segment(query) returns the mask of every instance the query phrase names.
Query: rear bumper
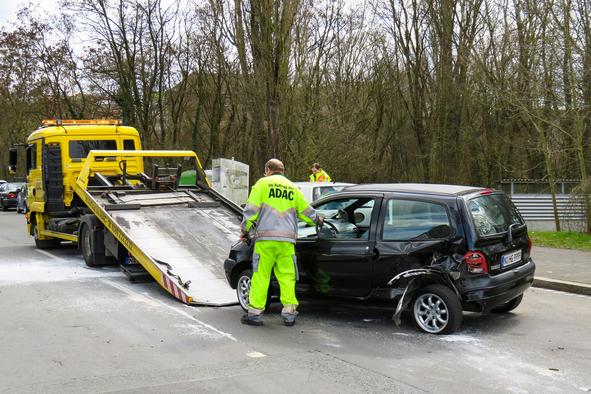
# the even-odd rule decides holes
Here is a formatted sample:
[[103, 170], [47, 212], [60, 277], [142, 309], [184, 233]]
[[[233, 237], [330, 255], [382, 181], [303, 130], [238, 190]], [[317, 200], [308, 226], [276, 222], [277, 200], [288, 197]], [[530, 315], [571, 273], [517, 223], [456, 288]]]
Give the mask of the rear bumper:
[[7, 207], [16, 207], [17, 205], [17, 200], [16, 198], [12, 199], [8, 198], [3, 198], [2, 201], [3, 205]]
[[488, 312], [492, 309], [505, 303], [517, 297], [530, 287], [533, 283], [535, 270], [535, 265], [531, 257], [524, 265], [498, 275], [492, 276], [483, 276], [463, 279], [458, 289], [462, 297], [462, 305], [464, 310], [483, 312]]

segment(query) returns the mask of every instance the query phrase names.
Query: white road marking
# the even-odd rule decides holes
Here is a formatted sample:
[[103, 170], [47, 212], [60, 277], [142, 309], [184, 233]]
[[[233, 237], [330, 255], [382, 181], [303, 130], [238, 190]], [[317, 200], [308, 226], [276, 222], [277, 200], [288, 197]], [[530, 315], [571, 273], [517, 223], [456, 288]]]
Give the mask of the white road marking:
[[157, 307], [161, 304], [154, 299], [150, 297], [137, 292], [128, 287], [122, 285], [113, 281], [106, 279], [101, 279], [101, 283], [102, 282], [123, 292], [129, 295], [130, 298], [134, 301], [142, 302], [151, 306]]
[[57, 260], [61, 262], [66, 262], [66, 260], [61, 257], [47, 251], [34, 248], [33, 250], [50, 258], [53, 259]]
[[[237, 341], [233, 335], [220, 330], [211, 325], [204, 322], [196, 318], [188, 313], [155, 298], [137, 292], [130, 288], [115, 282], [103, 278], [101, 281], [129, 295], [131, 299], [137, 301], [145, 303], [151, 306], [163, 306], [195, 322], [201, 326], [222, 336], [233, 341]], [[198, 309], [194, 307], [189, 307], [194, 311], [198, 311]]]
[[247, 356], [253, 358], [262, 358], [268, 356], [262, 353], [257, 351], [253, 351], [253, 352], [246, 353]]

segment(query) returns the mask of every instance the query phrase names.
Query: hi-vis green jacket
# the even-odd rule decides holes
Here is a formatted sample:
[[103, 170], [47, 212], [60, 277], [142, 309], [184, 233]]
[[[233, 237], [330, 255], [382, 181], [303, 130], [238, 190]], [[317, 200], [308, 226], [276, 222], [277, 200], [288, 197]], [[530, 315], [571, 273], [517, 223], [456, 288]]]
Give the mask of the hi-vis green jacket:
[[298, 218], [311, 225], [315, 225], [317, 218], [316, 212], [309, 204], [298, 187], [282, 175], [273, 175], [259, 179], [251, 190], [244, 212], [244, 218], [242, 224], [242, 231], [247, 233], [256, 222], [256, 240], [265, 240], [285, 241], [295, 243], [297, 236], [297, 226]]

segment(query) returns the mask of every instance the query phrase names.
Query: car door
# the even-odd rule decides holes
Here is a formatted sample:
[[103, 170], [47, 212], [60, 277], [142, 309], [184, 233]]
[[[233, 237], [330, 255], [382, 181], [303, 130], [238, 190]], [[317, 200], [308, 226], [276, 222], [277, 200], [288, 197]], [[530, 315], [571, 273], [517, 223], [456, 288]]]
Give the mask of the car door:
[[[419, 268], [430, 263], [434, 252], [442, 252], [446, 240], [451, 238], [456, 231], [452, 221], [449, 206], [443, 202], [418, 198], [402, 197], [386, 198], [382, 205], [382, 211], [380, 215], [377, 238], [375, 247], [377, 256], [374, 262], [373, 273], [374, 286], [381, 288], [388, 287], [388, 282], [396, 275], [407, 270]], [[438, 233], [437, 229], [445, 229]], [[448, 226], [447, 231], [444, 226]]]
[[299, 291], [311, 291], [319, 294], [350, 297], [363, 297], [368, 295], [371, 289], [372, 269], [371, 263], [373, 258], [375, 225], [378, 217], [381, 198], [373, 195], [350, 195], [345, 197], [333, 198], [316, 205], [317, 213], [325, 216], [325, 224], [317, 236], [314, 230], [300, 223], [300, 231], [296, 249], [300, 274]]

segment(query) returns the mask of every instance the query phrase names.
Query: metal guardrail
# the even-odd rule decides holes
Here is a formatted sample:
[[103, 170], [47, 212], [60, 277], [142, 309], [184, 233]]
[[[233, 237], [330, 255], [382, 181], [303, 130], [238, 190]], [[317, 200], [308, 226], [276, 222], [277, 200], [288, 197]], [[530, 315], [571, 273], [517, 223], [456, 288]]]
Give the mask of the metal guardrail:
[[[527, 194], [515, 194], [510, 197], [526, 221], [541, 221], [554, 220], [554, 213], [552, 203], [551, 194], [545, 194], [533, 195]], [[586, 219], [583, 199], [566, 194], [556, 195], [558, 211], [560, 219], [577, 221]]]

